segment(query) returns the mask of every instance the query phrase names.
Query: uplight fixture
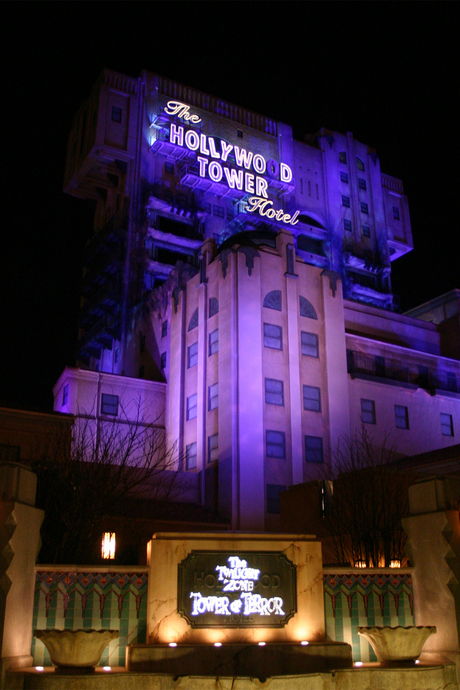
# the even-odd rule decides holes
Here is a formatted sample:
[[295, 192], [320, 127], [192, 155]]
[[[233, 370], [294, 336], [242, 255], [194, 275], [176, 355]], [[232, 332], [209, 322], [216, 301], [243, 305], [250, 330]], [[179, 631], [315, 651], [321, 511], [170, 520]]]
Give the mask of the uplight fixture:
[[261, 642], [258, 642], [258, 646], [264, 646], [267, 644], [263, 641], [259, 641]]
[[37, 671], [42, 672], [44, 671], [44, 667], [42, 666], [36, 666], [35, 669]]
[[215, 642], [214, 645], [216, 647], [221, 647], [222, 645], [222, 643], [220, 642]]
[[357, 667], [361, 667], [363, 664], [363, 662], [359, 661], [358, 661], [354, 663], [354, 666]]
[[305, 640], [303, 640], [299, 643], [303, 646], [305, 646], [309, 645], [309, 642]]
[[104, 666], [102, 671], [109, 672], [112, 670], [111, 666]]
[[177, 647], [177, 643], [175, 642], [170, 642], [169, 645], [171, 647]]

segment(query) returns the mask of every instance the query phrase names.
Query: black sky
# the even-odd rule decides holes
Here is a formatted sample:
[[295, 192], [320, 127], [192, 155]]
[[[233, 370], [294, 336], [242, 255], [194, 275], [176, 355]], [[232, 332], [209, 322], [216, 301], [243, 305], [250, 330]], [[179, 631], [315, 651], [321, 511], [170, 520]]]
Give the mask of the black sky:
[[402, 178], [411, 214], [415, 250], [393, 264], [393, 290], [400, 295], [403, 310], [460, 286], [458, 224], [455, 214], [458, 195], [458, 123], [459, 61], [456, 2], [244, 2], [19, 2], [3, 3], [7, 51], [3, 63], [3, 166], [4, 188], [1, 259], [2, 307], [0, 399], [18, 405], [51, 409], [53, 386], [64, 366], [73, 364], [84, 243], [90, 237], [92, 210], [86, 203], [63, 195], [62, 185], [67, 138], [75, 112], [105, 66], [137, 77], [144, 68], [292, 125], [297, 139], [324, 127], [342, 132], [351, 131], [356, 139], [376, 148], [383, 172]]

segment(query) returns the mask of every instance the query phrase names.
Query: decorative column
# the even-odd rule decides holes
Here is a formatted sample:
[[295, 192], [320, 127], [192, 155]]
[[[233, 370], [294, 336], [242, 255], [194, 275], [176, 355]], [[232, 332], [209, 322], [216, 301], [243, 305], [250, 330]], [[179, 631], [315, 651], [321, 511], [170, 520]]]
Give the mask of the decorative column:
[[40, 528], [44, 518], [44, 512], [35, 507], [36, 486], [37, 476], [25, 466], [18, 463], [5, 463], [0, 466], [0, 615], [1, 679], [7, 669], [31, 666], [33, 661], [31, 654], [35, 577], [35, 564], [40, 546]]

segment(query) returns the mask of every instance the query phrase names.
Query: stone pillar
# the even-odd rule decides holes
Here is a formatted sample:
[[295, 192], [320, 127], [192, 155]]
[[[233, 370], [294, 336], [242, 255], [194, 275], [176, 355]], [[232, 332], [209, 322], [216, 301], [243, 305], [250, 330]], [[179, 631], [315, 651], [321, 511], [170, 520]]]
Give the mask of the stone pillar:
[[457, 663], [457, 675], [460, 670], [460, 534], [459, 511], [460, 489], [460, 478], [451, 478], [430, 478], [419, 482], [410, 487], [409, 494], [410, 516], [402, 520], [403, 527], [407, 535], [406, 550], [414, 567], [413, 580], [415, 625], [435, 625], [438, 631], [425, 642], [423, 657], [445, 656]]
[[40, 546], [40, 529], [44, 516], [44, 512], [34, 507], [36, 491], [36, 475], [26, 467], [18, 463], [7, 463], [0, 466], [0, 634], [1, 656], [1, 678], [8, 669], [32, 666], [31, 650], [35, 576], [35, 564]]

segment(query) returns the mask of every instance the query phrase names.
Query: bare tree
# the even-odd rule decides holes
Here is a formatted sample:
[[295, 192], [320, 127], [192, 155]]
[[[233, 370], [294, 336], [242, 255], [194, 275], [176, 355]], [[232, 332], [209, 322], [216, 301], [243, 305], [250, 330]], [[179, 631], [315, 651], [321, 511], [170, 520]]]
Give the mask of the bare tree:
[[325, 528], [330, 537], [330, 547], [337, 563], [369, 567], [388, 566], [395, 561], [402, 564], [405, 558], [404, 549], [405, 535], [400, 520], [406, 515], [408, 504], [408, 487], [411, 479], [401, 471], [395, 463], [398, 456], [396, 450], [385, 441], [379, 446], [374, 445], [366, 429], [362, 428], [351, 437], [342, 438], [331, 458], [329, 479], [326, 483], [330, 490], [328, 508], [325, 512]]
[[187, 490], [188, 484], [184, 473], [179, 472], [180, 465], [176, 445], [168, 449], [165, 445], [165, 432], [157, 419], [150, 423], [143, 422], [140, 407], [134, 419], [101, 420], [92, 415], [77, 416], [73, 427], [71, 440], [64, 436], [51, 438], [47, 449], [36, 458], [32, 466], [38, 477], [37, 505], [46, 512], [42, 530], [42, 546], [40, 561], [50, 563], [82, 563], [94, 560], [94, 546], [100, 535], [99, 525], [104, 517], [116, 514], [118, 507], [131, 498], [147, 498], [153, 501], [171, 500]]

